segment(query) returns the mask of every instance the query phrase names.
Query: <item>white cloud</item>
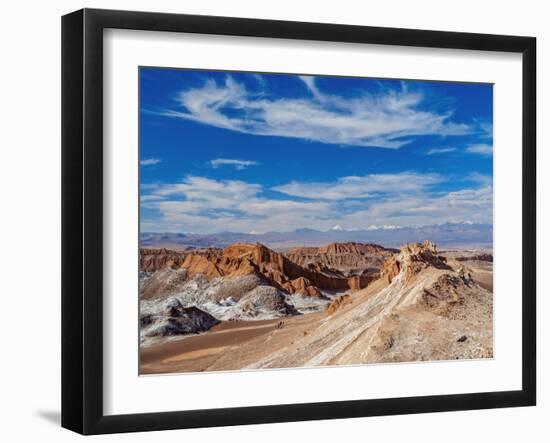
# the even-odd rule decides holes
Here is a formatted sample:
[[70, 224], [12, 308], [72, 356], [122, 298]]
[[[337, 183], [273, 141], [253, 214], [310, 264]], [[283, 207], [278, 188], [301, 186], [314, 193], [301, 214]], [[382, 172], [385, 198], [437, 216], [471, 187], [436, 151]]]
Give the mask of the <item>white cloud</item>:
[[371, 147], [398, 148], [411, 142], [415, 136], [426, 135], [450, 136], [467, 134], [472, 130], [468, 125], [451, 122], [452, 112], [441, 113], [421, 109], [423, 95], [417, 92], [409, 92], [405, 87], [401, 91], [389, 90], [377, 95], [365, 94], [354, 97], [343, 97], [321, 93], [313, 76], [300, 77], [312, 97], [297, 98], [271, 97], [266, 89], [259, 93], [251, 91], [228, 75], [223, 85], [219, 85], [212, 79], [207, 80], [203, 86], [181, 92], [177, 98], [181, 109], [164, 111], [164, 115], [198, 122], [208, 125], [249, 134], [297, 138], [333, 144]]
[[493, 154], [493, 149], [492, 145], [486, 144], [475, 144], [471, 145], [466, 148], [466, 152], [471, 153], [489, 156]]
[[480, 136], [485, 139], [492, 139], [493, 135], [493, 126], [491, 122], [485, 121], [476, 121], [479, 127]]
[[140, 160], [140, 165], [144, 166], [155, 165], [161, 162], [161, 160], [157, 158], [147, 158], [149, 159], [144, 159]]
[[213, 180], [208, 178], [192, 176], [187, 176], [181, 183], [159, 185], [150, 192], [149, 196], [162, 200], [171, 200], [163, 203], [175, 203], [182, 204], [189, 210], [208, 208], [231, 208], [234, 201], [245, 201], [256, 196], [262, 189], [260, 185], [247, 183], [242, 181], [234, 180]]
[[344, 217], [344, 222], [352, 225], [364, 220], [373, 220], [376, 226], [384, 225], [419, 226], [438, 223], [471, 221], [477, 223], [492, 223], [493, 211], [493, 197], [492, 186], [484, 186], [477, 188], [464, 189], [445, 193], [425, 193], [408, 196], [392, 196], [369, 205], [367, 209], [355, 212]]
[[274, 187], [273, 190], [295, 197], [326, 200], [338, 200], [367, 198], [374, 194], [385, 193], [407, 193], [420, 191], [431, 185], [439, 183], [444, 179], [438, 174], [433, 173], [427, 174], [422, 174], [411, 172], [404, 172], [396, 174], [373, 174], [365, 176], [352, 176], [342, 177], [334, 182], [300, 182], [294, 181], [284, 185]]
[[299, 76], [299, 77], [305, 84], [313, 96], [315, 98], [320, 101], [327, 101], [327, 98], [320, 92], [315, 83], [315, 77], [311, 76]]
[[465, 181], [468, 181], [476, 183], [485, 186], [492, 186], [493, 181], [493, 177], [490, 175], [481, 174], [477, 172], [472, 172], [474, 173], [471, 173], [465, 177]]
[[417, 226], [438, 223], [468, 221], [478, 223], [492, 223], [492, 186], [479, 178], [480, 187], [460, 189], [450, 192], [435, 192], [430, 185], [444, 180], [442, 176], [409, 172], [405, 174], [390, 174], [355, 177], [367, 181], [376, 193], [365, 199], [356, 199], [364, 191], [355, 189], [348, 193], [342, 186], [346, 187], [349, 177], [342, 177], [331, 183], [316, 183], [318, 193], [321, 187], [329, 193], [331, 186], [341, 187], [334, 193], [315, 197], [311, 188], [304, 188], [308, 195], [307, 200], [294, 200], [292, 194], [283, 199], [268, 198], [264, 194], [265, 189], [261, 185], [237, 180], [215, 180], [203, 177], [188, 176], [178, 183], [142, 187], [142, 229], [159, 232], [185, 232], [212, 233], [225, 231], [246, 232], [287, 231], [305, 227], [322, 230], [327, 230], [340, 226], [347, 230], [368, 229], [390, 229], [396, 226]]
[[[463, 148], [465, 152], [475, 154], [486, 156], [491, 156], [493, 152], [493, 148], [491, 144], [481, 143], [476, 144], [472, 144], [467, 146]], [[442, 148], [434, 148], [427, 151], [425, 155], [431, 155], [442, 154], [452, 152], [457, 150], [457, 148], [451, 147], [446, 147]]]
[[237, 180], [215, 180], [203, 177], [187, 176], [181, 183], [158, 185], [140, 198], [143, 208], [159, 211], [161, 218], [147, 221], [144, 226], [151, 230], [178, 230], [186, 232], [217, 232], [231, 230], [241, 232], [248, 232], [256, 230], [261, 227], [262, 231], [280, 228], [285, 225], [296, 226], [306, 226], [324, 213], [330, 213], [330, 206], [323, 202], [299, 202], [291, 200], [266, 199], [261, 196], [262, 186]]
[[222, 158], [218, 158], [210, 161], [210, 165], [214, 168], [219, 168], [225, 166], [230, 166], [237, 170], [242, 170], [247, 168], [251, 166], [258, 165], [258, 163], [254, 161], [249, 160], [229, 159]]
[[456, 148], [450, 147], [447, 147], [443, 148], [433, 148], [426, 152], [427, 155], [431, 155], [447, 153], [451, 152], [456, 151]]

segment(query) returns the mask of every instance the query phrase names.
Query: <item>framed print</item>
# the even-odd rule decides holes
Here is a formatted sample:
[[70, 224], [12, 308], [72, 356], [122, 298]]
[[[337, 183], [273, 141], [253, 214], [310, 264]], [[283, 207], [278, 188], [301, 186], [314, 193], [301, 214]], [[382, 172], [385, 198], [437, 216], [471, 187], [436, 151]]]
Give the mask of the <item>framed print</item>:
[[62, 426], [83, 434], [93, 434], [535, 405], [536, 398], [535, 275], [536, 242], [535, 73], [535, 38], [231, 18], [84, 9], [62, 17], [63, 292], [62, 297]]

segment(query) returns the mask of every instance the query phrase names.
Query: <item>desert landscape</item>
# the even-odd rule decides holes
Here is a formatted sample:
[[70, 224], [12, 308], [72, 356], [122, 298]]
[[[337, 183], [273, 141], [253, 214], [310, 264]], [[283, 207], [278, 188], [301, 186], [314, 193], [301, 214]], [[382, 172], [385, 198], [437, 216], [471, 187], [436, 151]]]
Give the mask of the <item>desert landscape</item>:
[[493, 358], [493, 84], [323, 75], [164, 68], [140, 67], [139, 174], [139, 313], [139, 354], [141, 375], [415, 362]]
[[378, 245], [352, 242], [330, 244], [320, 247], [291, 248], [283, 252], [277, 252], [259, 243], [236, 243], [227, 247], [179, 250], [143, 248], [140, 252], [140, 370], [142, 374], [151, 374], [272, 368], [309, 367], [325, 365], [351, 365], [369, 363], [491, 358], [493, 354], [492, 295], [492, 254], [484, 250], [439, 250], [433, 242], [404, 244], [399, 250]]

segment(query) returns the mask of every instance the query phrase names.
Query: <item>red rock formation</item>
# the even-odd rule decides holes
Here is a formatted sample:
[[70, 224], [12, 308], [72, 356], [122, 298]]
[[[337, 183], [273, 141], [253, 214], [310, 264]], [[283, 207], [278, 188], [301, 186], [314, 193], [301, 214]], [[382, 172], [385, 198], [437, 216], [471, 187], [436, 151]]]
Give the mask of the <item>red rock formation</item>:
[[175, 251], [164, 248], [156, 249], [150, 249], [144, 248], [140, 250], [140, 271], [147, 272], [154, 272], [163, 269], [177, 269], [181, 267], [188, 255], [202, 256], [210, 260], [221, 255], [222, 250], [217, 248], [210, 248], [181, 251]]
[[382, 252], [386, 252], [390, 250], [379, 245], [374, 244], [350, 242], [344, 243], [332, 243], [326, 246], [317, 248], [319, 254], [348, 254], [352, 253], [359, 254], [374, 254]]
[[306, 295], [321, 295], [319, 288], [330, 290], [341, 290], [350, 288], [347, 279], [333, 278], [305, 269], [289, 260], [284, 256], [260, 244], [234, 244], [225, 249], [217, 264], [224, 276], [231, 276], [246, 275], [252, 273], [257, 273], [265, 278], [273, 285], [281, 288], [290, 293], [300, 293]]
[[191, 277], [196, 274], [203, 274], [209, 279], [220, 277], [223, 275], [221, 271], [217, 266], [214, 261], [202, 255], [188, 254], [181, 266], [181, 267], [186, 269], [189, 277]]
[[161, 249], [140, 249], [140, 270], [146, 272], [153, 272], [161, 269], [170, 268], [175, 269], [180, 267], [185, 257], [184, 253], [168, 250], [163, 248]]
[[285, 255], [288, 259], [301, 266], [331, 276], [358, 275], [368, 268], [372, 274], [376, 273], [386, 259], [394, 253], [399, 251], [372, 244], [367, 244], [351, 242], [345, 243], [332, 243], [326, 246], [320, 247], [313, 247], [295, 248], [288, 251]]
[[285, 291], [289, 293], [296, 293], [309, 296], [322, 296], [322, 294], [317, 287], [313, 286], [308, 278], [300, 277], [299, 278], [283, 283], [282, 286]]
[[[223, 250], [212, 249], [178, 252], [163, 249], [153, 250], [145, 249], [141, 250], [140, 258], [141, 270], [149, 272], [168, 268], [175, 269], [184, 268], [190, 278], [197, 274], [203, 274], [208, 280], [219, 277], [234, 277], [255, 274], [268, 281], [271, 285], [290, 293], [297, 293], [310, 296], [322, 296], [320, 289], [338, 291], [353, 289], [360, 289], [365, 287], [377, 276], [366, 273], [346, 277], [341, 274], [327, 275], [315, 269], [307, 269], [293, 262], [283, 255], [272, 250], [261, 244], [248, 244], [236, 243]], [[359, 247], [372, 245], [356, 245]]]

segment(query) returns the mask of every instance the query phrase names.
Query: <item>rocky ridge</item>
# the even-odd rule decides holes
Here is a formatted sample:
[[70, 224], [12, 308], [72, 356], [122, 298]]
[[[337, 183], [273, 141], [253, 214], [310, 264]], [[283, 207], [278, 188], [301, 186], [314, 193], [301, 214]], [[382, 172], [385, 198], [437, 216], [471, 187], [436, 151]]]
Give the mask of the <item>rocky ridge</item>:
[[327, 311], [328, 317], [290, 346], [286, 345], [255, 362], [250, 362], [248, 368], [309, 366], [374, 362], [386, 362], [475, 358], [488, 358], [493, 356], [492, 337], [492, 294], [474, 282], [469, 274], [469, 270], [456, 261], [449, 262], [439, 254], [435, 245], [429, 241], [422, 244], [406, 244], [397, 256], [391, 258], [384, 264], [381, 278], [364, 289], [352, 294], [347, 298], [335, 299]]
[[385, 248], [375, 244], [368, 244], [352, 242], [334, 243], [321, 247], [312, 247], [294, 248], [286, 252], [285, 255], [288, 259], [299, 265], [323, 274], [333, 276], [376, 275], [380, 267], [384, 261], [399, 250]]
[[[298, 293], [302, 295], [322, 297], [322, 290], [335, 291], [344, 291], [350, 289], [360, 289], [367, 286], [371, 281], [377, 278], [376, 273], [371, 273], [346, 276], [336, 273], [332, 276], [322, 272], [315, 268], [305, 268], [287, 258], [285, 255], [276, 252], [260, 244], [245, 244], [237, 243], [222, 250], [211, 248], [212, 249], [178, 253], [162, 249], [153, 250], [147, 249], [142, 250], [140, 255], [141, 271], [152, 272], [167, 269], [185, 269], [187, 279], [200, 273], [210, 280], [216, 278], [230, 278], [248, 275], [256, 275], [264, 279], [266, 283], [290, 294]], [[146, 292], [145, 298], [149, 297]]]

